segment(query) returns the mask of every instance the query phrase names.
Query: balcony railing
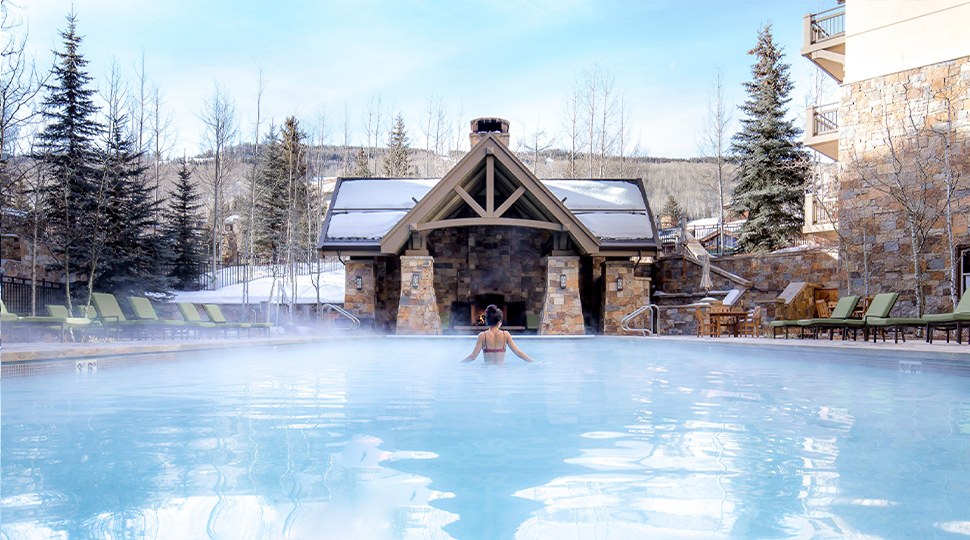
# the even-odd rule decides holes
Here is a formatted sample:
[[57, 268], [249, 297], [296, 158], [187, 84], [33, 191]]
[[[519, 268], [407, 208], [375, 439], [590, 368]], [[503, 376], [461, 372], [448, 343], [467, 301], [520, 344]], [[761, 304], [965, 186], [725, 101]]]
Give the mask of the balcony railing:
[[820, 136], [838, 131], [838, 103], [833, 103], [813, 108], [812, 127], [812, 136]]
[[845, 34], [845, 6], [843, 5], [829, 10], [811, 15], [811, 31], [810, 44], [816, 44]]

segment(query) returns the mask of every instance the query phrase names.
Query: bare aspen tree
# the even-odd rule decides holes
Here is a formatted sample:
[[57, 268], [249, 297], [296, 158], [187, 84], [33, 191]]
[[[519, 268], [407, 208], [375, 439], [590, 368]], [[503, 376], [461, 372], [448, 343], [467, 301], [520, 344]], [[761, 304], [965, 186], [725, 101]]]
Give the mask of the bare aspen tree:
[[587, 178], [594, 178], [594, 164], [596, 152], [596, 143], [598, 108], [598, 98], [600, 89], [601, 73], [601, 69], [598, 64], [594, 64], [590, 69], [586, 70], [584, 77], [584, 91], [583, 100], [584, 114], [586, 121], [586, 128], [588, 133], [587, 144]]
[[618, 126], [616, 138], [617, 138], [618, 170], [618, 177], [627, 177], [626, 164], [626, 148], [629, 136], [629, 112], [626, 105], [625, 97], [621, 95], [618, 100]]
[[216, 82], [212, 94], [204, 100], [200, 117], [205, 127], [203, 140], [213, 155], [212, 170], [208, 177], [213, 194], [212, 240], [211, 245], [214, 276], [216, 271], [220, 254], [222, 227], [220, 217], [222, 192], [231, 162], [229, 154], [231, 145], [238, 132], [235, 114], [235, 103], [229, 95], [228, 90], [221, 87]]
[[614, 91], [615, 78], [608, 71], [602, 70], [600, 89], [601, 94], [600, 101], [601, 105], [599, 127], [598, 178], [606, 177], [608, 160], [612, 153], [616, 136], [613, 127], [617, 101]]
[[140, 59], [140, 63], [135, 66], [135, 79], [136, 87], [130, 98], [133, 103], [130, 108], [131, 112], [131, 116], [130, 120], [132, 125], [130, 132], [134, 134], [138, 152], [148, 154], [145, 134], [146, 134], [147, 115], [150, 97], [149, 94], [145, 54], [143, 49]]
[[571, 94], [564, 104], [562, 116], [562, 128], [569, 142], [569, 155], [564, 177], [569, 178], [575, 178], [579, 177], [579, 172], [577, 163], [578, 155], [583, 143], [581, 139], [582, 134], [581, 119], [580, 119], [582, 99], [581, 98], [581, 92], [578, 81], [574, 81], [571, 87]]
[[435, 108], [434, 128], [433, 132], [435, 157], [434, 155], [435, 170], [432, 172], [432, 176], [437, 177], [443, 173], [440, 160], [445, 151], [445, 143], [450, 128], [447, 111], [440, 97]]
[[862, 156], [853, 148], [850, 154], [852, 171], [864, 187], [886, 196], [899, 208], [909, 236], [911, 261], [917, 316], [922, 316], [925, 308], [924, 283], [924, 254], [933, 229], [945, 213], [952, 193], [942, 192], [933, 183], [934, 169], [939, 158], [931, 140], [932, 133], [919, 125], [916, 113], [908, 106], [906, 117], [894, 125], [887, 116], [882, 121], [883, 135], [879, 148], [882, 155]]
[[435, 115], [435, 97], [433, 93], [428, 100], [425, 111], [425, 117], [424, 121], [421, 125], [421, 131], [425, 138], [425, 167], [424, 176], [433, 176], [431, 160], [432, 158], [432, 143], [431, 145]]
[[40, 109], [33, 105], [48, 78], [38, 73], [32, 59], [27, 54], [26, 47], [27, 33], [20, 37], [14, 31], [21, 23], [10, 10], [14, 8], [9, 1], [3, 1], [0, 5], [2, 12], [2, 22], [0, 26], [3, 36], [0, 88], [0, 159], [6, 168], [6, 160], [19, 139], [21, 130], [35, 122], [40, 113]]
[[149, 128], [151, 147], [151, 152], [153, 160], [153, 170], [155, 210], [155, 222], [160, 223], [159, 215], [161, 204], [161, 164], [163, 156], [172, 150], [175, 144], [174, 121], [171, 111], [164, 109], [164, 101], [160, 90], [157, 85], [152, 85], [150, 97], [150, 109]]
[[530, 155], [532, 163], [533, 174], [538, 177], [541, 171], [540, 162], [542, 153], [553, 147], [555, 140], [547, 136], [545, 131], [542, 127], [541, 118], [537, 118], [534, 128], [528, 132], [523, 144], [523, 149]]
[[721, 70], [717, 68], [712, 82], [708, 97], [708, 108], [701, 135], [700, 152], [702, 156], [712, 158], [715, 165], [712, 177], [705, 183], [713, 192], [716, 199], [718, 222], [718, 246], [720, 252], [724, 250], [724, 218], [725, 194], [728, 187], [725, 172], [730, 136], [729, 129], [731, 118], [726, 106], [723, 90], [723, 76]]
[[952, 89], [937, 94], [937, 98], [942, 101], [946, 114], [946, 121], [931, 125], [931, 132], [940, 137], [943, 148], [941, 163], [946, 194], [945, 199], [945, 226], [947, 237], [947, 245], [950, 264], [950, 271], [948, 276], [951, 302], [954, 310], [958, 302], [959, 274], [958, 265], [956, 259], [956, 243], [954, 238], [952, 201], [955, 197], [956, 190], [963, 188], [963, 175], [953, 164], [954, 109], [953, 102], [954, 95], [961, 95], [963, 89]]
[[343, 128], [342, 132], [343, 138], [342, 153], [343, 151], [342, 170], [341, 176], [347, 176], [350, 172], [349, 145], [350, 135], [349, 112], [347, 102], [344, 103], [343, 120]]
[[257, 195], [257, 179], [260, 155], [261, 104], [265, 86], [263, 78], [263, 66], [257, 66], [256, 117], [254, 125], [254, 148], [252, 164], [249, 173], [249, 190], [248, 221], [246, 227], [246, 232], [244, 252], [246, 273], [242, 288], [243, 303], [247, 314], [249, 311], [249, 282], [253, 277], [254, 272], [253, 243], [253, 233], [255, 228]]
[[454, 150], [455, 154], [461, 154], [463, 146], [468, 139], [468, 133], [466, 130], [468, 125], [464, 117], [465, 115], [463, 102], [459, 102], [459, 104], [455, 118], [455, 138], [454, 136], [455, 145]]

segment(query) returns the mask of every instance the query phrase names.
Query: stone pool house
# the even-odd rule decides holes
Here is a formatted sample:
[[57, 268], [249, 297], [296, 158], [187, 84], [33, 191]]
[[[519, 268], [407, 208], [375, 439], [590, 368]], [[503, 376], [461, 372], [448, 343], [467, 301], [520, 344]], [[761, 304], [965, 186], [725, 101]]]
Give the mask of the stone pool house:
[[475, 331], [485, 307], [494, 303], [504, 310], [506, 328], [548, 335], [572, 335], [590, 332], [619, 333], [620, 319], [649, 299], [649, 264], [659, 251], [653, 217], [641, 179], [591, 180], [539, 180], [509, 149], [509, 122], [495, 118], [472, 120], [471, 150], [441, 179], [377, 178], [340, 178], [337, 182], [318, 246], [321, 255], [339, 256], [346, 260], [346, 309], [379, 331], [410, 334]]

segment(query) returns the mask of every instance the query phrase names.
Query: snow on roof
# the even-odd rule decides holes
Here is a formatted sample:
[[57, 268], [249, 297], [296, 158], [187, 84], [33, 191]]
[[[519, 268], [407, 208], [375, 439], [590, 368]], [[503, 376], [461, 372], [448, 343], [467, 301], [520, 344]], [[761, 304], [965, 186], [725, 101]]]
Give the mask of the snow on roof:
[[[173, 301], [178, 302], [229, 304], [242, 304], [242, 293], [243, 285], [239, 283], [212, 291], [190, 291], [176, 292]], [[289, 303], [290, 285], [278, 277], [274, 288], [272, 276], [254, 280], [249, 282], [249, 296], [251, 305], [268, 300], [272, 288], [275, 303], [280, 301], [280, 293], [284, 294], [283, 303]], [[320, 302], [325, 303], [343, 303], [345, 299], [345, 271], [341, 269], [320, 274]], [[317, 300], [316, 291], [311, 276], [297, 276], [297, 304], [315, 304]]]
[[387, 211], [355, 211], [340, 213], [334, 212], [331, 216], [327, 234], [327, 239], [380, 239], [408, 213], [403, 210]]
[[577, 213], [577, 218], [594, 234], [602, 239], [644, 239], [653, 238], [653, 228], [647, 215], [631, 213]]
[[333, 203], [333, 210], [367, 210], [379, 209], [408, 210], [416, 204], [415, 200], [419, 200], [435, 186], [439, 180], [435, 179], [345, 179], [341, 183], [336, 199]]
[[579, 209], [588, 210], [596, 209], [605, 210], [646, 210], [646, 205], [638, 185], [623, 181], [564, 180], [543, 180], [542, 183], [560, 200], [566, 199], [563, 203], [570, 211]]
[[[326, 240], [378, 241], [384, 237], [440, 180], [436, 179], [343, 179], [329, 209], [330, 215], [326, 235]], [[648, 215], [646, 201], [637, 183], [619, 180], [542, 180], [543, 184], [560, 200], [565, 199], [564, 205], [594, 234], [602, 239], [654, 239], [654, 231]]]

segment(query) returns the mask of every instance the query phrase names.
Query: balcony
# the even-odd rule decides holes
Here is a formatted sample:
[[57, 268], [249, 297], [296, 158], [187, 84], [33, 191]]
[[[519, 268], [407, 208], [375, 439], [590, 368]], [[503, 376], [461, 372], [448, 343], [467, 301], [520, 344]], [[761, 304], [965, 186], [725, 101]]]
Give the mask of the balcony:
[[803, 45], [801, 55], [810, 60], [841, 84], [845, 73], [845, 6], [841, 5], [835, 8], [815, 14], [808, 14], [803, 17]]
[[819, 195], [814, 193], [805, 193], [804, 222], [802, 229], [803, 235], [813, 235], [831, 240], [837, 240], [837, 236], [835, 224], [837, 217], [835, 214], [834, 201], [828, 201], [829, 210], [819, 199]]
[[810, 147], [835, 161], [839, 161], [838, 150], [839, 137], [838, 118], [838, 103], [834, 103], [815, 107], [808, 107], [806, 114], [805, 145]]

